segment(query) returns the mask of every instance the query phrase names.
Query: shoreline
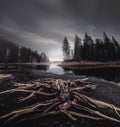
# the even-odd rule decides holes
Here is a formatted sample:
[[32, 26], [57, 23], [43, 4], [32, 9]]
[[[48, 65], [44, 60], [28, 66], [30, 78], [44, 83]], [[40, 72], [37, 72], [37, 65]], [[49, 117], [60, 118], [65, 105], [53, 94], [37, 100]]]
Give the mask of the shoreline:
[[120, 61], [116, 61], [102, 62], [98, 62], [84, 61], [78, 62], [72, 61], [74, 62], [69, 61], [71, 62], [56, 61], [54, 62], [45, 62], [35, 63], [37, 62], [31, 63], [0, 63], [0, 68], [4, 67], [13, 66], [49, 66], [53, 64], [54, 64], [63, 68], [64, 69], [77, 69], [77, 68], [85, 70], [84, 69], [100, 68], [109, 68], [111, 67], [116, 68], [120, 68]]
[[120, 66], [120, 61], [108, 62], [87, 62], [84, 61], [80, 62], [64, 62], [58, 65], [65, 69], [74, 69], [72, 70], [77, 69], [78, 69], [78, 68], [82, 70], [86, 69], [90, 69], [95, 68], [93, 69], [97, 68], [95, 69], [100, 68], [112, 68], [110, 67], [115, 68], [119, 68]]

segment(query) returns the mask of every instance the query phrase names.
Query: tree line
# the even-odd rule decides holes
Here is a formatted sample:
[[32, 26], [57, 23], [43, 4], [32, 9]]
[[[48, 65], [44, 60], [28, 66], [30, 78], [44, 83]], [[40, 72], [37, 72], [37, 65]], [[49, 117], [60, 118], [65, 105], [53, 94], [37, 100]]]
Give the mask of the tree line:
[[63, 43], [62, 47], [63, 53], [64, 61], [70, 60], [75, 61], [82, 61], [80, 60], [87, 61], [113, 61], [120, 60], [120, 46], [117, 40], [112, 36], [112, 39], [109, 38], [105, 32], [103, 34], [103, 39], [99, 39], [93, 40], [91, 36], [86, 33], [85, 32], [84, 39], [82, 40], [76, 35], [75, 34], [74, 50], [72, 49], [71, 48], [68, 40], [67, 37], [65, 37]]
[[20, 45], [14, 42], [10, 41], [7, 40], [1, 37], [0, 38], [0, 63], [13, 63], [22, 62], [20, 63], [27, 62], [43, 62], [48, 61], [48, 58], [45, 53], [38, 54], [38, 52], [37, 51], [33, 51], [32, 49], [24, 47], [25, 46], [20, 46]]

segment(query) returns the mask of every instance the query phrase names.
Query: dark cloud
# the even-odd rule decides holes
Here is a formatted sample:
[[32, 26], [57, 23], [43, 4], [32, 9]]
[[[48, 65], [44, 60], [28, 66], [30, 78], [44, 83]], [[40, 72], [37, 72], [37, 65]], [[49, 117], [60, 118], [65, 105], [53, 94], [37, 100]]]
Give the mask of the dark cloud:
[[120, 9], [119, 4], [120, 6], [120, 0], [0, 0], [0, 35], [1, 35], [24, 45], [32, 48], [37, 50], [46, 52], [49, 56], [50, 57], [55, 57], [59, 56], [59, 58], [62, 58], [61, 46], [64, 36], [68, 36], [72, 46], [72, 42], [74, 38], [74, 34], [77, 33], [82, 37], [85, 31], [91, 34], [92, 34], [94, 38], [102, 36], [102, 32], [105, 31], [110, 35], [115, 35], [115, 36], [119, 41], [120, 29], [120, 14], [119, 16]]

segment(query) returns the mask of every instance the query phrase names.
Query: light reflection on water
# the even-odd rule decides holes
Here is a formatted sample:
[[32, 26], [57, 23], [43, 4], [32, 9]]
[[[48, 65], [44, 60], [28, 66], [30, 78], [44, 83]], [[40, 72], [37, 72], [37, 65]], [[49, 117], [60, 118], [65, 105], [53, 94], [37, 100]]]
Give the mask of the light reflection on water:
[[50, 65], [47, 71], [48, 72], [60, 75], [67, 74], [72, 75], [70, 74], [74, 75], [72, 74], [77, 75], [84, 75], [92, 77], [96, 77], [100, 79], [104, 79], [110, 81], [117, 82], [120, 87], [120, 68], [96, 68], [96, 69], [94, 68], [82, 70], [78, 68], [78, 69], [71, 70], [67, 69], [69, 70], [65, 70], [61, 67], [55, 64], [51, 64], [53, 65]]
[[51, 64], [46, 72], [47, 72], [60, 75], [66, 75], [66, 74], [70, 75], [74, 75], [74, 72], [70, 70], [65, 70], [61, 67], [56, 64]]
[[64, 69], [62, 67], [58, 66], [55, 64], [51, 64], [48, 69], [47, 72], [48, 72], [61, 75], [65, 74]]
[[59, 65], [55, 63], [48, 66], [44, 65], [40, 66], [42, 65], [35, 66], [37, 65], [31, 66], [11, 66], [5, 67], [0, 69], [0, 73], [4, 73], [5, 74], [9, 73], [13, 74], [24, 73], [29, 71], [30, 73], [33, 72], [35, 72], [31, 74], [37, 75], [39, 75], [37, 76], [42, 75], [41, 72], [45, 72], [61, 75], [82, 75], [86, 76], [95, 77], [102, 79], [104, 79], [110, 81], [117, 82], [120, 87], [120, 68], [99, 68], [83, 69], [85, 70], [78, 68], [70, 70], [72, 69], [69, 69], [67, 70], [59, 66]]

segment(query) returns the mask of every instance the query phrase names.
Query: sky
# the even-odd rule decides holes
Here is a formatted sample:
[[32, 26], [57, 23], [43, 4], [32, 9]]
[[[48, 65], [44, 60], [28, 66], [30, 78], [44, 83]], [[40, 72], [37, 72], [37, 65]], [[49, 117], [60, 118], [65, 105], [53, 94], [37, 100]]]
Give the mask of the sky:
[[92, 39], [98, 38], [102, 38], [102, 33], [105, 32], [110, 36], [114, 35], [119, 42], [120, 38], [120, 4], [120, 0], [0, 0], [0, 36], [2, 36], [8, 39], [15, 41], [20, 44], [31, 48], [35, 50], [38, 50], [39, 53], [44, 52], [47, 54], [51, 61], [52, 60], [62, 60], [63, 57], [62, 52], [62, 44], [63, 40], [66, 35], [71, 45], [73, 48], [75, 34], [76, 34], [80, 35], [78, 36], [83, 39], [84, 35], [85, 31], [86, 32], [94, 38]]

